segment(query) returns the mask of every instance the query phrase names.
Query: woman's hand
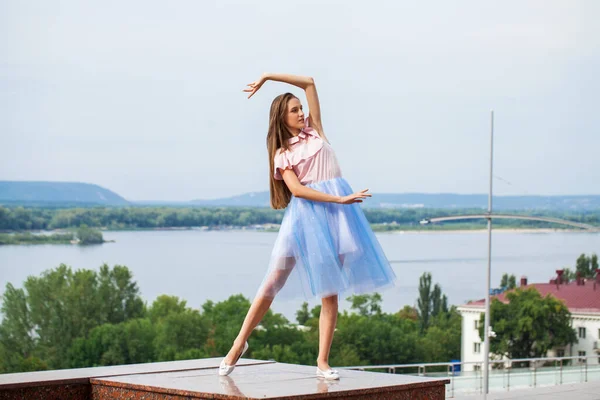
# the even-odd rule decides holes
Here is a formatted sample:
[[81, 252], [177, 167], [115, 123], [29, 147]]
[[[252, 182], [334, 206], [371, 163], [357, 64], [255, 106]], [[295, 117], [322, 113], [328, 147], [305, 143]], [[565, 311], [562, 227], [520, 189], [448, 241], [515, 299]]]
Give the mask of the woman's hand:
[[372, 197], [372, 195], [368, 193], [365, 193], [370, 189], [364, 189], [364, 190], [354, 193], [350, 195], [341, 197], [340, 201], [338, 202], [341, 204], [349, 204], [358, 203], [362, 202], [364, 198]]
[[249, 87], [245, 89], [242, 91], [250, 93], [248, 97], [248, 99], [251, 97], [260, 89], [262, 85], [266, 82], [267, 78], [266, 74], [263, 74], [259, 79], [252, 83], [246, 85]]

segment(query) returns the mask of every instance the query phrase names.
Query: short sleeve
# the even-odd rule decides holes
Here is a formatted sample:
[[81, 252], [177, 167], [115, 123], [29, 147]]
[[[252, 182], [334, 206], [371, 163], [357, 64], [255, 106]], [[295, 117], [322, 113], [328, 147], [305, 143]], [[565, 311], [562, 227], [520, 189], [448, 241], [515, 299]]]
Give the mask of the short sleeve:
[[289, 157], [289, 151], [284, 151], [278, 150], [275, 156], [274, 161], [274, 178], [277, 180], [283, 180], [281, 173], [282, 170], [289, 169], [293, 169], [293, 164]]

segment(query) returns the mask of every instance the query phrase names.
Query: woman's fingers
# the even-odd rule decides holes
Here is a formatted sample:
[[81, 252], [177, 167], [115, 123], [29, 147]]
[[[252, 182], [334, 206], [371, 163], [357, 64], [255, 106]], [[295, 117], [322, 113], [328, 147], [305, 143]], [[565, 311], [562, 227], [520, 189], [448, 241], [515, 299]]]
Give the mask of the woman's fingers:
[[242, 91], [249, 93], [251, 94], [248, 97], [248, 99], [252, 97], [260, 87], [259, 82], [257, 81], [255, 82], [253, 82], [246, 85], [249, 86]]
[[372, 195], [368, 193], [365, 193], [370, 189], [366, 189], [359, 191], [345, 197], [342, 203], [345, 204], [362, 203], [364, 198], [372, 197]]
[[250, 93], [249, 97], [248, 95], [248, 100], [255, 92], [256, 94], [257, 89], [255, 88], [249, 88], [242, 90], [247, 93]]
[[372, 197], [372, 195], [365, 192], [369, 189], [365, 189], [355, 193], [351, 195], [350, 196], [350, 202], [353, 203], [362, 203], [364, 198]]

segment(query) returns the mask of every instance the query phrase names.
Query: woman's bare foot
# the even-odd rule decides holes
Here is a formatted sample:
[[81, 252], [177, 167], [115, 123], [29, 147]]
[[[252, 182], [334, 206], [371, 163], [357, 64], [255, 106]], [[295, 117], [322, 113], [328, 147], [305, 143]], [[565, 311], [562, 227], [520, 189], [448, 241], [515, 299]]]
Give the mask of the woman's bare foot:
[[242, 352], [244, 348], [244, 342], [241, 342], [235, 341], [233, 345], [228, 353], [224, 359], [225, 363], [230, 366], [236, 364], [241, 355]]

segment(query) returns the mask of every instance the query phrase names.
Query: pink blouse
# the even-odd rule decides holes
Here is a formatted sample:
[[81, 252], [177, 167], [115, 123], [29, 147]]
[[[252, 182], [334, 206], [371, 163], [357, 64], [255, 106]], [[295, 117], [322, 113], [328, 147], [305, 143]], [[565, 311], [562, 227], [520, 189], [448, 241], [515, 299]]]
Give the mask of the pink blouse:
[[281, 149], [277, 150], [274, 160], [274, 178], [278, 180], [283, 180], [281, 172], [286, 169], [293, 169], [299, 180], [303, 185], [336, 178], [341, 177], [341, 170], [339, 166], [332, 147], [325, 141], [320, 136], [317, 131], [308, 125], [309, 117], [305, 118], [305, 126], [298, 135], [289, 139], [290, 147], [289, 151]]

